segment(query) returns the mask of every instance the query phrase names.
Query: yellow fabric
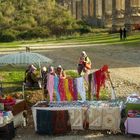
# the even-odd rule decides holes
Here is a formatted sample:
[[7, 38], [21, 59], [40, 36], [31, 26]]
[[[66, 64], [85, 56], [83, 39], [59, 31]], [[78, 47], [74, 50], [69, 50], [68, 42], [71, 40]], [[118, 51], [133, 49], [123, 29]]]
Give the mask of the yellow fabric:
[[69, 89], [68, 83], [68, 79], [65, 79], [64, 82], [64, 86], [67, 100], [70, 101], [72, 101], [72, 97], [70, 92]]

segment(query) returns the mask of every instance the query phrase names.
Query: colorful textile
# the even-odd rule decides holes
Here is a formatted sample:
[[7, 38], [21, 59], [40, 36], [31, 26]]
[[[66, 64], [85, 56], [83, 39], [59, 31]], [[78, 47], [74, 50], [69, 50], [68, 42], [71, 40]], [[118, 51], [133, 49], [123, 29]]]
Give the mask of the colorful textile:
[[86, 94], [85, 90], [84, 81], [83, 77], [79, 77], [81, 78], [76, 78], [77, 90], [77, 91], [80, 95], [82, 100], [85, 101], [86, 99]]
[[58, 87], [60, 95], [61, 101], [65, 101], [66, 99], [65, 87], [63, 86], [65, 86], [64, 83], [64, 79], [59, 78], [61, 79], [59, 79], [59, 83]]
[[94, 72], [94, 76], [96, 88], [96, 98], [99, 99], [99, 95], [100, 89], [103, 85], [105, 88], [105, 81], [107, 77], [106, 77], [105, 73], [108, 72], [108, 66], [106, 65], [104, 65], [101, 69]]
[[89, 129], [101, 129], [102, 123], [102, 108], [96, 107], [90, 107], [89, 112]]
[[57, 101], [61, 101], [60, 95], [58, 87], [59, 83], [59, 77], [55, 76], [54, 77], [54, 88], [56, 95], [56, 97]]
[[78, 94], [76, 82], [76, 79], [74, 79], [73, 82], [74, 95], [74, 100], [78, 100]]
[[72, 97], [70, 92], [68, 83], [68, 79], [64, 79], [64, 84], [65, 90], [67, 101], [72, 101]]
[[48, 74], [47, 78], [48, 76], [47, 85], [47, 89], [49, 93], [50, 98], [50, 102], [54, 101], [53, 100], [54, 86], [54, 75]]
[[69, 117], [68, 110], [60, 110], [58, 111], [52, 111], [53, 113], [53, 123], [54, 125], [53, 134], [63, 134], [68, 132], [69, 130], [70, 132], [70, 128]]
[[37, 117], [36, 115], [37, 123], [37, 132], [40, 134], [51, 134], [49, 135], [53, 134], [53, 126], [54, 128], [53, 121], [52, 111], [46, 110], [37, 110], [37, 115], [36, 113]]
[[72, 109], [68, 110], [70, 118], [71, 129], [74, 130], [79, 129], [77, 130], [82, 130], [83, 128], [83, 113], [81, 108], [74, 108], [76, 109]]
[[75, 99], [74, 90], [73, 79], [68, 79], [68, 87], [71, 94], [72, 100], [77, 100]]

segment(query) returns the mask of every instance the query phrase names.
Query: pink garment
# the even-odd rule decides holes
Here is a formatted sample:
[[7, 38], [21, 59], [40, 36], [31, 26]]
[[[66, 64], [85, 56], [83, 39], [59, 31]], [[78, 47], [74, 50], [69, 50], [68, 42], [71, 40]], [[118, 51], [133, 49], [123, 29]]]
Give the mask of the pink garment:
[[54, 75], [48, 74], [47, 79], [47, 89], [49, 93], [50, 98], [50, 102], [54, 101], [53, 100], [54, 86]]
[[60, 78], [59, 80], [59, 84], [58, 87], [60, 95], [61, 101], [65, 101], [66, 99], [65, 87], [63, 86], [65, 86], [64, 81], [65, 80]]

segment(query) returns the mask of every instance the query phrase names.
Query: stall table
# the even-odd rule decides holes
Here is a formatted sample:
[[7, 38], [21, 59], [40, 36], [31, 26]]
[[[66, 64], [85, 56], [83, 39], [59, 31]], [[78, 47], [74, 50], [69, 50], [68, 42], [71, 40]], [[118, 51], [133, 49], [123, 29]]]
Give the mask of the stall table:
[[[44, 102], [38, 102], [37, 104], [32, 107], [33, 118], [34, 122], [35, 130], [36, 132], [40, 133], [40, 127], [44, 133], [49, 134], [52, 130], [51, 134], [56, 134], [54, 133], [53, 132], [53, 128], [49, 129], [49, 133], [46, 128], [49, 128], [54, 125], [55, 126], [57, 125], [55, 119], [53, 115], [54, 113], [59, 114], [61, 114], [60, 112], [64, 112], [62, 114], [62, 116], [65, 115], [67, 116], [67, 120], [64, 116], [65, 122], [65, 126], [69, 131], [68, 127], [72, 129], [70, 130], [82, 130], [86, 129], [97, 130], [107, 130], [116, 131], [114, 132], [120, 131], [120, 122], [121, 118], [120, 113], [121, 115], [121, 110], [120, 106], [107, 106], [103, 104], [103, 106], [95, 106], [91, 104], [89, 102], [80, 106], [72, 106], [71, 104], [64, 106], [59, 106], [59, 102], [58, 104], [57, 102], [58, 106], [53, 106], [55, 107], [49, 106], [40, 106], [39, 104]], [[51, 117], [53, 120], [53, 121], [50, 119]], [[42, 117], [42, 118], [40, 117], [41, 115]], [[64, 123], [63, 126], [64, 128]], [[43, 129], [44, 126], [44, 131]]]

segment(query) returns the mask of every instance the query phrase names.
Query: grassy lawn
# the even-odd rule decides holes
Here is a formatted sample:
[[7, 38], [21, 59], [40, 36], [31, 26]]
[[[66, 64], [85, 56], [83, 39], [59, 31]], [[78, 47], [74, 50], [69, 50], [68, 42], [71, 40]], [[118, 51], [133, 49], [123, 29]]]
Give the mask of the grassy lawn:
[[0, 49], [5, 48], [21, 48], [22, 45], [33, 44], [58, 44], [62, 43], [67, 44], [71, 43], [78, 44], [106, 44], [106, 45], [110, 44], [117, 45], [117, 44], [122, 45], [120, 44], [127, 45], [140, 45], [140, 32], [136, 32], [138, 33], [134, 33], [128, 36], [127, 41], [120, 41], [119, 36], [119, 34], [106, 34], [108, 33], [100, 34], [87, 34], [80, 36], [65, 36], [57, 38], [40, 39], [36, 39], [23, 41], [18, 41], [7, 43], [0, 43]]

